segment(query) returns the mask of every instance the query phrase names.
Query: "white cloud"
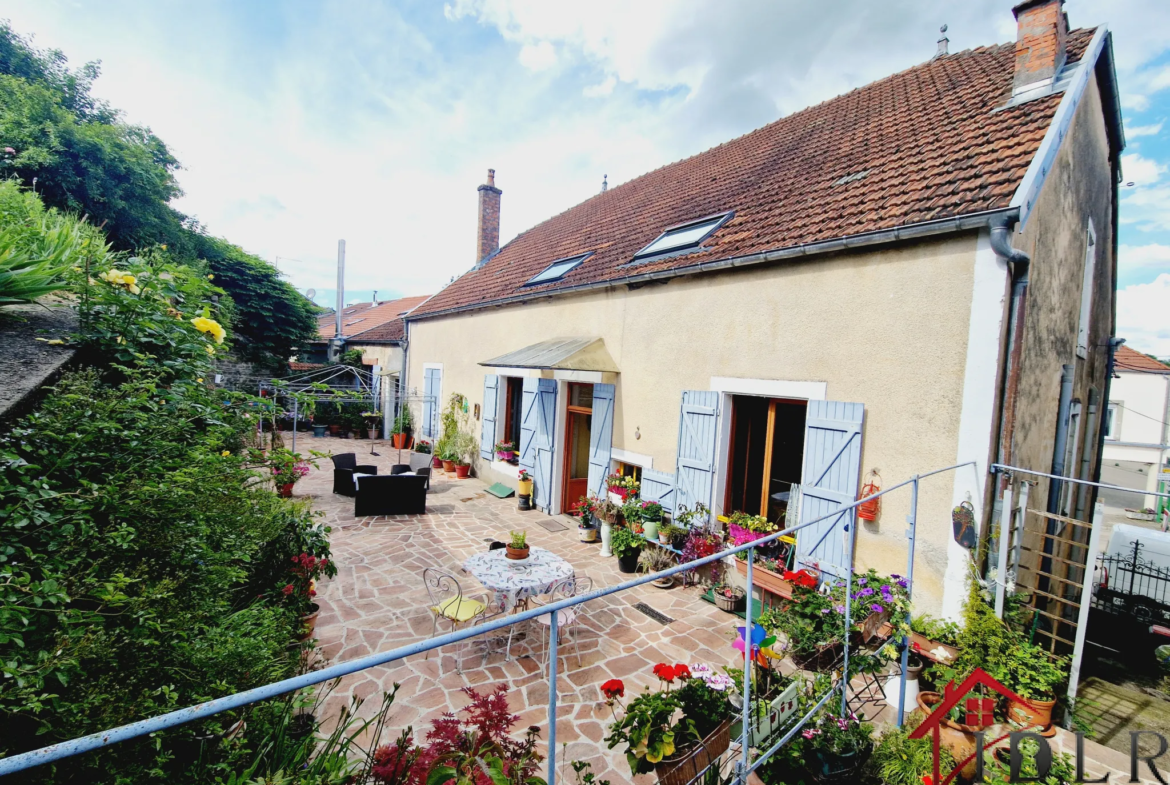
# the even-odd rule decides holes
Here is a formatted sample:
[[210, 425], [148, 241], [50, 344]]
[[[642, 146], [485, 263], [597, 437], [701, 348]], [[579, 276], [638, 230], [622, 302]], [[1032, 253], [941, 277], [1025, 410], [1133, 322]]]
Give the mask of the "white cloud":
[[1123, 92], [1121, 96], [1121, 103], [1123, 108], [1135, 111], [1140, 113], [1146, 111], [1150, 105], [1150, 99], [1145, 95], [1126, 92]]
[[1154, 136], [1160, 133], [1163, 126], [1163, 122], [1159, 122], [1155, 124], [1130, 126], [1126, 123], [1125, 130], [1125, 135], [1127, 139], [1132, 139], [1145, 136]]
[[1164, 270], [1170, 270], [1170, 245], [1154, 243], [1134, 247], [1123, 243], [1118, 250], [1118, 259], [1119, 275], [1131, 274], [1145, 269]]
[[542, 41], [534, 44], [525, 44], [521, 47], [518, 57], [519, 62], [531, 71], [541, 71], [550, 68], [556, 64], [557, 58], [555, 47], [547, 41]]
[[1163, 273], [1150, 283], [1130, 285], [1117, 292], [1117, 336], [1125, 338], [1132, 348], [1162, 357], [1170, 355], [1170, 319], [1167, 315], [1166, 303], [1170, 301], [1170, 273]]
[[1167, 169], [1166, 165], [1135, 153], [1122, 155], [1122, 172], [1125, 182], [1132, 182], [1137, 186], [1143, 186], [1152, 185], [1158, 182], [1161, 176]]
[[584, 96], [594, 98], [610, 96], [617, 84], [616, 76], [610, 75], [599, 84], [586, 86], [582, 91]]

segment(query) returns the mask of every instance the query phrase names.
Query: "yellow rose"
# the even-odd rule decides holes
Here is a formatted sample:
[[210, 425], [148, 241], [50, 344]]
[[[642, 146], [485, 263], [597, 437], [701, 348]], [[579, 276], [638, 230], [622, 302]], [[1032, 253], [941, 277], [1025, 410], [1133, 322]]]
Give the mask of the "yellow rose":
[[213, 356], [217, 353], [216, 352], [213, 346], [208, 345], [204, 347], [209, 356]]
[[167, 245], [165, 244], [163, 244], [159, 247], [161, 247], [161, 250], [166, 251], [167, 249]]
[[232, 453], [228, 450], [223, 450], [221, 453], [221, 457], [229, 457]]
[[191, 320], [196, 329], [210, 334], [217, 344], [222, 344], [226, 335], [226, 330], [214, 320], [204, 317], [196, 317]]
[[136, 295], [140, 294], [140, 288], [134, 284], [129, 285], [129, 290], [132, 294]]
[[199, 378], [197, 378], [196, 381], [198, 383], [203, 383], [204, 379], [201, 377]]
[[128, 286], [132, 286], [136, 283], [137, 279], [134, 275], [127, 273], [123, 273], [121, 276], [121, 283]]
[[212, 274], [208, 274], [207, 277], [208, 280], [214, 280], [214, 275]]

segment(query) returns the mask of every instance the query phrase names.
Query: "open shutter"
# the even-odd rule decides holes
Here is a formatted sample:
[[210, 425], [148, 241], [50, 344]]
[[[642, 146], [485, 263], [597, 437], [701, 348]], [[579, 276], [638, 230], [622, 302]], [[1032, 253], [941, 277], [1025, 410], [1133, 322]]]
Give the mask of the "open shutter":
[[490, 461], [494, 454], [494, 447], [496, 439], [496, 424], [498, 400], [499, 377], [493, 374], [485, 375], [483, 401], [481, 413], [482, 421], [481, 444], [481, 458]]
[[676, 480], [675, 475], [644, 468], [641, 477], [640, 496], [645, 501], [658, 502], [667, 512], [674, 513], [675, 490]]
[[531, 475], [535, 476], [537, 418], [538, 414], [537, 400], [539, 379], [525, 377], [523, 381], [522, 394], [521, 431], [519, 450], [519, 465]]
[[828, 401], [809, 401], [807, 409], [804, 460], [799, 517], [800, 524], [829, 515], [827, 519], [797, 532], [796, 560], [802, 565], [813, 566], [836, 577], [844, 577], [849, 569], [849, 539], [855, 536], [854, 509], [842, 510], [837, 516], [832, 513], [856, 501], [859, 486], [864, 408], [863, 404]]
[[610, 471], [615, 391], [615, 385], [598, 383], [593, 385], [592, 412], [590, 427], [590, 443], [588, 481], [588, 493], [602, 499], [606, 496], [605, 480]]
[[534, 487], [534, 504], [539, 509], [550, 512], [552, 501], [553, 461], [555, 450], [555, 427], [557, 382], [551, 379], [538, 379], [537, 397], [535, 406], [536, 410], [535, 458]]
[[441, 383], [441, 370], [437, 368], [425, 368], [424, 373], [424, 392], [422, 429], [424, 436], [433, 439], [437, 438], [437, 415], [439, 407], [439, 399]]
[[683, 391], [682, 398], [676, 466], [674, 503], [692, 509], [700, 503], [710, 508], [713, 486], [717, 432], [717, 419], [720, 393], [713, 391]]

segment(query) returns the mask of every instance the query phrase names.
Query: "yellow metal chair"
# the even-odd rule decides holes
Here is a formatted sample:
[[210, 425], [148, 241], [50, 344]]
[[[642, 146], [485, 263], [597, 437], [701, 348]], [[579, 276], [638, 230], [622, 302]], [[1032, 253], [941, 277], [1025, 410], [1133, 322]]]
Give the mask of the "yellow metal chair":
[[[483, 616], [488, 608], [488, 603], [480, 599], [465, 597], [458, 581], [454, 576], [434, 568], [425, 568], [423, 577], [430, 602], [428, 609], [432, 616], [432, 639], [439, 633], [439, 620], [445, 620], [450, 626], [452, 632], [458, 630], [460, 625], [473, 624]], [[462, 673], [460, 662], [461, 658], [457, 657], [457, 670]], [[429, 658], [429, 650], [425, 658]]]

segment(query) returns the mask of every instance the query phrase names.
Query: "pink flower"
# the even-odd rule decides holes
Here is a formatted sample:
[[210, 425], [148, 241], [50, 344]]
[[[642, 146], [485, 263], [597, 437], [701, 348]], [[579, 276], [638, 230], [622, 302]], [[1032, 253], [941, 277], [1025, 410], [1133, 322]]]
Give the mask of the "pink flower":
[[15, 154], [16, 150], [14, 148], [10, 147], [5, 147], [4, 149], [5, 153], [10, 154]]

